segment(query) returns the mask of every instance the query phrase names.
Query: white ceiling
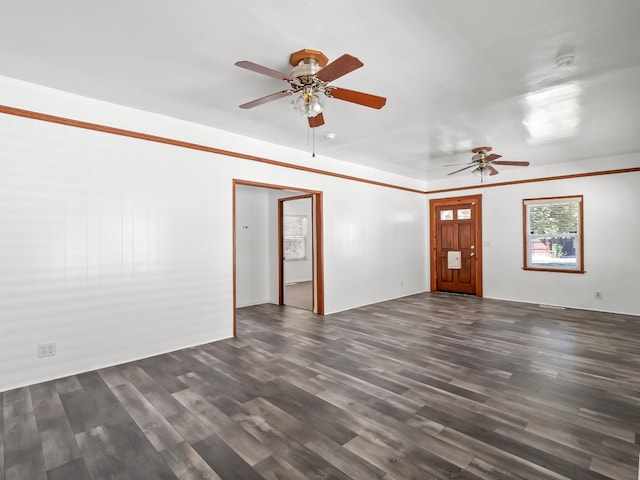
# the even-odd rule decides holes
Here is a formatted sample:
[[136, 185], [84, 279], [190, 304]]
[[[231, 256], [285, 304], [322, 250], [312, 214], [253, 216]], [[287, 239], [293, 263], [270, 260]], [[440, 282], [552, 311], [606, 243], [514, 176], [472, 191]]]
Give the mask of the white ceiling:
[[[290, 53], [306, 48], [320, 50], [332, 60], [347, 52], [359, 58], [365, 65], [330, 84], [387, 97], [387, 104], [381, 111], [334, 99], [324, 100], [326, 124], [314, 131], [318, 163], [323, 155], [429, 180], [445, 177], [451, 169], [442, 165], [468, 161], [470, 154], [458, 152], [480, 145], [490, 145], [507, 160], [528, 160], [538, 165], [640, 151], [640, 2], [636, 0], [393, 0], [269, 0], [220, 1], [114, 0], [102, 2], [95, 0], [0, 0], [0, 74], [103, 100], [180, 118], [310, 152], [306, 119], [292, 111], [287, 97], [244, 111], [238, 105], [285, 88], [287, 83], [233, 66], [237, 60], [247, 60], [288, 73]], [[532, 138], [524, 123], [530, 114], [553, 124], [554, 137]], [[575, 65], [560, 69], [554, 62], [559, 53], [574, 52]], [[331, 131], [336, 139], [324, 138]]]

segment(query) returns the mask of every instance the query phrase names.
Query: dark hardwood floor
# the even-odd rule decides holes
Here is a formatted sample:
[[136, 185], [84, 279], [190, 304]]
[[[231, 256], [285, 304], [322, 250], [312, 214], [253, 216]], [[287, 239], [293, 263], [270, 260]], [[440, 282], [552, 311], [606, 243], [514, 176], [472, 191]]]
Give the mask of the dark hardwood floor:
[[378, 479], [637, 479], [640, 432], [640, 317], [558, 309], [445, 294], [421, 294], [319, 318], [304, 310], [267, 305], [238, 310], [238, 337], [114, 367], [0, 393], [0, 480], [171, 479], [275, 480]]

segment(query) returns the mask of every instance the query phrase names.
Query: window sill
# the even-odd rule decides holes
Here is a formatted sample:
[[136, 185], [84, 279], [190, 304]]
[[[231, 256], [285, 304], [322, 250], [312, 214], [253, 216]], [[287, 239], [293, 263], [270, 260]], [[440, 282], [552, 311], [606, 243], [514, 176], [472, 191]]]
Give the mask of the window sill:
[[523, 267], [523, 270], [528, 271], [552, 272], [559, 273], [582, 274], [586, 273], [584, 269], [577, 270], [561, 269], [547, 268], [527, 267]]

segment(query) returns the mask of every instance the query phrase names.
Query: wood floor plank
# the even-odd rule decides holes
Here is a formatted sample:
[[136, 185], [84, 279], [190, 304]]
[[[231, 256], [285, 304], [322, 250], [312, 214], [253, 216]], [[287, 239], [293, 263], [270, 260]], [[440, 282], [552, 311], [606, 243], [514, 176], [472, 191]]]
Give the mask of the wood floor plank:
[[246, 480], [262, 480], [260, 475], [247, 463], [241, 457], [241, 456], [228, 445], [214, 434], [203, 440], [194, 443], [193, 448], [198, 454], [214, 471], [223, 480], [239, 479]]
[[51, 470], [78, 459], [82, 456], [58, 394], [55, 383], [50, 382], [32, 386], [30, 390], [36, 422], [42, 445], [45, 466], [46, 470]]
[[72, 376], [70, 377], [66, 377], [55, 381], [56, 390], [60, 393], [67, 393], [82, 389], [82, 387], [79, 382], [77, 376]]
[[178, 479], [183, 480], [221, 480], [220, 476], [209, 466], [191, 446], [189, 443], [184, 442], [173, 446], [161, 452], [162, 457]]
[[109, 425], [105, 427], [108, 437], [116, 452], [118, 457], [123, 463], [132, 478], [137, 479], [153, 478], [155, 480], [179, 480], [173, 473], [162, 457], [160, 453], [156, 450], [147, 437], [133, 421], [114, 425]]
[[327, 479], [338, 480], [349, 480], [349, 477], [333, 465], [298, 441], [295, 437], [279, 431], [278, 426], [272, 426], [259, 416], [250, 414], [246, 415], [237, 415], [236, 420], [248, 431], [268, 445], [275, 455], [282, 459], [310, 480], [323, 480]]
[[390, 452], [403, 452], [407, 454], [412, 453], [414, 457], [423, 458], [429, 457], [433, 453], [437, 458], [428, 460], [435, 464], [442, 461], [441, 467], [451, 474], [465, 469], [473, 458], [473, 454], [457, 447], [441, 441], [437, 435], [443, 426], [435, 430], [436, 435], [425, 435], [423, 430], [413, 427], [410, 422], [401, 422], [394, 418], [374, 409], [367, 405], [351, 399], [348, 387], [342, 386], [340, 390], [335, 389], [329, 389], [319, 394], [322, 398], [342, 408], [351, 410], [360, 428], [355, 429], [360, 437], [369, 441], [387, 446]]
[[112, 389], [108, 387], [99, 372], [89, 372], [76, 376], [77, 381], [85, 395], [90, 396], [97, 410], [96, 415], [99, 419], [99, 424], [106, 426], [114, 426], [122, 424], [131, 423], [132, 419], [128, 412], [116, 397]]
[[304, 444], [324, 436], [321, 432], [309, 428], [306, 422], [291, 415], [265, 399], [258, 398], [243, 405], [235, 414], [233, 418], [254, 436], [270, 446], [271, 450], [275, 453], [274, 460], [278, 463], [278, 459], [283, 461], [309, 478], [318, 479], [330, 478], [337, 479], [347, 479], [346, 475], [342, 471]]
[[[418, 413], [430, 419], [434, 419], [448, 427], [490, 445], [558, 473], [568, 478], [578, 478], [588, 480], [602, 480], [602, 476], [592, 473], [582, 465], [571, 463], [571, 460], [561, 456], [560, 448], [556, 448], [554, 453], [547, 453], [526, 442], [518, 441], [501, 434], [495, 424], [476, 414], [472, 414], [459, 410], [446, 412], [426, 406]], [[548, 441], [548, 449], [553, 450], [554, 445]]]
[[581, 451], [590, 456], [604, 456], [619, 464], [633, 467], [637, 465], [638, 456], [637, 449], [629, 443], [616, 441], [606, 435], [595, 432], [589, 429], [559, 421], [552, 423], [543, 420], [539, 423], [535, 421], [531, 422], [527, 425], [526, 430], [539, 436]]
[[114, 367], [103, 369], [98, 370], [98, 373], [104, 382], [108, 387], [112, 389], [116, 387], [130, 383], [129, 379], [125, 377], [123, 369], [118, 366]]
[[105, 423], [96, 404], [96, 398], [82, 389], [69, 392], [58, 394], [66, 413], [67, 418], [74, 434], [88, 431]]
[[[480, 478], [486, 480], [528, 480], [528, 478], [522, 476], [512, 471], [506, 471], [502, 468], [498, 467], [483, 459], [476, 457], [472, 461], [467, 468], [467, 471], [474, 474]], [[536, 478], [545, 478], [538, 475]]]
[[210, 435], [211, 431], [193, 414], [173, 396], [167, 391], [160, 387], [159, 389], [147, 392], [145, 396], [161, 416], [162, 415], [168, 422], [185, 441], [189, 443], [193, 443], [203, 439]]
[[33, 405], [29, 388], [26, 387], [16, 389], [7, 391], [3, 393], [3, 417], [5, 420], [10, 418], [33, 413]]
[[536, 305], [427, 292], [321, 317], [303, 310], [264, 304], [237, 310], [238, 337], [0, 393], [0, 480], [191, 480], [404, 480], [408, 479], [527, 480], [637, 480], [640, 445], [640, 317], [597, 312], [549, 309]]
[[47, 472], [47, 480], [93, 480], [83, 458], [79, 458], [52, 469]]
[[25, 387], [5, 392], [3, 396], [4, 436], [4, 469], [6, 480], [46, 480], [45, 466], [41, 440], [38, 433], [29, 387]]
[[[212, 404], [208, 402], [201, 396], [195, 392], [189, 389], [174, 393], [174, 397], [181, 403], [207, 427], [216, 437], [227, 444], [249, 465], [253, 465], [270, 456], [272, 452], [262, 443], [245, 431], [216, 407]], [[202, 443], [207, 439], [202, 439]]]
[[307, 480], [308, 478], [288, 463], [276, 455], [273, 455], [263, 460], [254, 466], [255, 470], [266, 480], [281, 480], [285, 479], [290, 480]]
[[[403, 395], [410, 389], [404, 384], [402, 394], [390, 391], [350, 375], [346, 374], [339, 370], [321, 365], [317, 365], [316, 369], [322, 376], [332, 380], [337, 383], [351, 387], [361, 392], [363, 396], [379, 399], [387, 406], [409, 414], [414, 413], [424, 405], [421, 401], [412, 400]], [[393, 383], [398, 383], [404, 380], [394, 376], [387, 376], [386, 372], [378, 375], [378, 377], [393, 378]]]
[[346, 449], [382, 470], [398, 478], [410, 480], [422, 480], [425, 478], [442, 479], [451, 478], [443, 473], [429, 472], [418, 467], [397, 452], [359, 436], [353, 439], [345, 445]]
[[490, 466], [490, 475], [495, 471], [498, 475], [506, 474], [508, 478], [546, 480], [577, 480], [577, 478], [567, 477], [548, 469], [544, 466], [518, 456], [510, 452], [503, 450], [498, 447], [481, 441], [447, 427], [437, 435], [442, 440], [461, 449], [466, 449], [474, 453], [475, 457], [467, 468], [467, 470], [480, 476], [481, 469], [476, 468], [480, 462]]
[[185, 388], [184, 384], [178, 380], [179, 376], [190, 372], [189, 367], [182, 362], [175, 361], [175, 357], [171, 357], [167, 355], [161, 355], [145, 359], [140, 362], [141, 369], [160, 386], [168, 392], [173, 393]]
[[183, 439], [175, 430], [171, 425], [132, 384], [118, 385], [113, 390], [115, 395], [125, 408], [143, 433], [144, 433], [156, 450], [161, 451], [174, 445], [181, 443]]
[[47, 480], [46, 474], [44, 470], [43, 466], [30, 463], [18, 463], [9, 466], [5, 466], [5, 475], [7, 480]]
[[349, 449], [337, 444], [326, 438], [320, 437], [308, 443], [307, 442], [306, 446], [340, 470], [354, 479], [358, 478], [375, 480], [385, 478], [386, 472], [365, 460], [365, 459], [355, 454]]
[[290, 414], [263, 398], [260, 397], [244, 404], [241, 412], [233, 418], [241, 418], [250, 415], [259, 420], [261, 426], [266, 432], [271, 428], [275, 428], [280, 435], [284, 435], [293, 439], [302, 444], [318, 437], [318, 433], [308, 428], [307, 422], [303, 419], [299, 419]]
[[605, 458], [598, 456], [594, 456], [589, 468], [593, 471], [605, 475], [609, 475], [614, 474], [616, 478], [627, 480], [637, 480], [638, 474], [634, 466], [626, 465], [609, 458]]
[[119, 456], [113, 444], [105, 427], [100, 426], [85, 432], [77, 433], [76, 438], [80, 448], [83, 453], [83, 458], [92, 479], [95, 480], [105, 480], [109, 479], [126, 480], [132, 479], [131, 475], [128, 471], [124, 463]]
[[311, 395], [304, 391], [288, 383], [280, 381], [271, 383], [271, 391], [264, 395], [265, 399], [293, 417], [304, 420], [308, 426], [340, 444], [344, 444], [357, 435], [349, 428], [351, 418], [340, 409], [322, 399], [318, 396]]

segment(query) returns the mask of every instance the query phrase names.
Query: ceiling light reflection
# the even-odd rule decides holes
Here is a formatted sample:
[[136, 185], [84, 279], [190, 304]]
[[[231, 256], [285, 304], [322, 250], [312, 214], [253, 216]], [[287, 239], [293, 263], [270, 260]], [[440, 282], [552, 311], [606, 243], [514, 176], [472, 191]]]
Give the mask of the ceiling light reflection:
[[580, 99], [582, 92], [582, 87], [577, 83], [568, 83], [545, 88], [528, 94], [523, 99], [525, 114], [524, 125], [527, 130], [530, 142], [540, 142], [574, 136], [578, 133], [582, 118]]

